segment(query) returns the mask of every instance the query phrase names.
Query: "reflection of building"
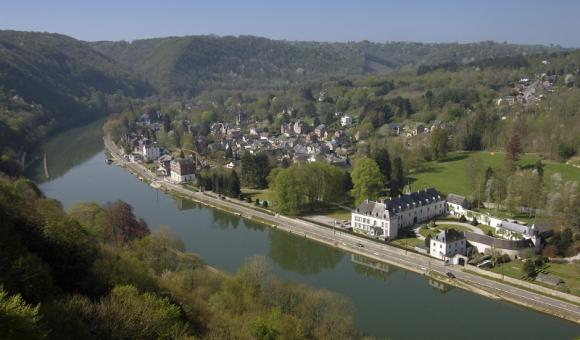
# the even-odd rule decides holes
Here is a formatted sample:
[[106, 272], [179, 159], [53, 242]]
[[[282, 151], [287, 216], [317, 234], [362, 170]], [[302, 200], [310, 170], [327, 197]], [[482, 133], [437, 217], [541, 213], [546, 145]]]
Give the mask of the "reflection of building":
[[385, 281], [389, 275], [393, 272], [393, 268], [387, 264], [364, 256], [356, 254], [351, 254], [351, 260], [355, 265], [355, 270], [369, 276], [380, 278]]
[[431, 188], [379, 202], [364, 200], [357, 209], [353, 211], [351, 224], [354, 231], [383, 239], [393, 239], [397, 237], [399, 228], [409, 227], [418, 223], [427, 221], [437, 216], [444, 214], [446, 210], [445, 199], [437, 190]]
[[435, 288], [439, 291], [445, 293], [451, 290], [452, 288], [452, 286], [450, 286], [444, 283], [431, 278], [429, 278], [429, 285], [434, 288]]

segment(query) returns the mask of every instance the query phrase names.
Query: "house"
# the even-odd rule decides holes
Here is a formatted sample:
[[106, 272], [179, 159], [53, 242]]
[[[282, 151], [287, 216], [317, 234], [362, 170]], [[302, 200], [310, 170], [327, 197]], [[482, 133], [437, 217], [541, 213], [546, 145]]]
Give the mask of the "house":
[[145, 162], [150, 162], [158, 159], [160, 155], [160, 151], [159, 148], [156, 143], [149, 140], [145, 140], [140, 144], [139, 148], [139, 152]]
[[437, 190], [431, 188], [379, 202], [365, 200], [352, 212], [351, 223], [354, 231], [381, 239], [393, 239], [397, 237], [399, 228], [409, 227], [419, 223], [424, 222], [445, 213], [446, 209], [445, 200]]
[[469, 203], [465, 197], [451, 193], [447, 197], [446, 202], [447, 200], [447, 210], [449, 214], [454, 216], [459, 217], [466, 214], [466, 212], [469, 208]]
[[307, 132], [307, 126], [302, 121], [298, 120], [294, 125], [293, 127], [294, 133], [298, 135], [303, 134]]
[[293, 134], [294, 132], [294, 123], [290, 122], [291, 123], [283, 123], [281, 124], [280, 133], [284, 135], [289, 136]]
[[349, 115], [345, 115], [340, 118], [341, 123], [341, 126], [348, 126], [352, 124], [352, 117]]
[[388, 125], [390, 133], [390, 134], [398, 136], [400, 134], [402, 129], [401, 128], [400, 124], [396, 123], [389, 123]]
[[414, 137], [415, 136], [419, 134], [424, 132], [425, 130], [425, 126], [422, 124], [417, 122], [411, 131], [411, 133]]
[[161, 156], [157, 159], [159, 167], [158, 168], [158, 174], [165, 176], [166, 176], [170, 175], [171, 169], [171, 162], [172, 158], [170, 155], [166, 154]]
[[320, 138], [324, 137], [326, 130], [326, 128], [325, 124], [320, 124], [315, 128], [314, 133]]
[[170, 164], [171, 172], [171, 181], [175, 183], [181, 183], [194, 180], [195, 178], [195, 164], [192, 158], [187, 158], [185, 159], [178, 159], [172, 160]]
[[444, 260], [454, 257], [458, 254], [461, 255], [466, 255], [467, 243], [464, 233], [458, 231], [454, 229], [445, 229], [438, 234], [431, 238], [429, 254], [434, 257]]

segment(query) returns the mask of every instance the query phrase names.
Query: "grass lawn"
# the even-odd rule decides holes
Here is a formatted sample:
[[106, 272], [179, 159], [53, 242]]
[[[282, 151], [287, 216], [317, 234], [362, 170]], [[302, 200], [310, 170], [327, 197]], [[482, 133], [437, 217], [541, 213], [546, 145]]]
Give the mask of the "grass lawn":
[[412, 249], [416, 246], [420, 246], [424, 245], [424, 241], [414, 237], [410, 238], [406, 238], [396, 239], [390, 242], [389, 243], [404, 247], [406, 247]]
[[[564, 282], [563, 287], [569, 289], [569, 293], [580, 297], [580, 263], [570, 263], [564, 264], [552, 263], [548, 263], [539, 271], [552, 274], [561, 278]], [[491, 269], [491, 271], [501, 274], [503, 269], [503, 273], [504, 275], [518, 279], [525, 279], [526, 275], [522, 269], [523, 262], [519, 261], [514, 261], [497, 266]], [[540, 285], [550, 288], [556, 288], [549, 285], [541, 284]]]
[[483, 233], [487, 235], [488, 235], [490, 231], [492, 235], [495, 235], [495, 228], [493, 228], [489, 226], [483, 224], [479, 224], [477, 227], [483, 231]]
[[[476, 154], [480, 154], [484, 170], [488, 167], [497, 168], [503, 167], [505, 156], [505, 152], [492, 152], [483, 151], [479, 152], [453, 152], [448, 155], [447, 160], [440, 162], [434, 161], [424, 163], [422, 167], [415, 172], [410, 174], [408, 178], [411, 182], [413, 190], [417, 190], [429, 187], [434, 187], [445, 194], [452, 193], [467, 196], [469, 184], [469, 175], [466, 170], [467, 161]], [[580, 182], [580, 169], [567, 164], [544, 161], [544, 177], [548, 183], [550, 178], [555, 173], [560, 173], [565, 181], [572, 180]], [[521, 156], [520, 161], [517, 163], [522, 166], [529, 166], [534, 164], [538, 158], [538, 154], [526, 154]]]
[[261, 189], [256, 189], [242, 188], [241, 190], [244, 195], [251, 195], [251, 196], [253, 200], [258, 199], [261, 201], [267, 200], [269, 204], [273, 204], [271, 203], [273, 202], [271, 193], [268, 189], [264, 189], [260, 190]]
[[432, 238], [433, 237], [438, 234], [441, 230], [446, 229], [454, 229], [461, 232], [471, 231], [472, 230], [468, 228], [463, 226], [457, 225], [446, 225], [442, 224], [444, 225], [438, 225], [434, 228], [431, 228], [427, 229], [426, 226], [422, 226], [419, 232], [422, 236], [427, 237], [429, 234]]
[[333, 210], [327, 213], [325, 213], [325, 216], [327, 216], [336, 220], [350, 220], [351, 218], [351, 212], [343, 209], [338, 208], [335, 210]]

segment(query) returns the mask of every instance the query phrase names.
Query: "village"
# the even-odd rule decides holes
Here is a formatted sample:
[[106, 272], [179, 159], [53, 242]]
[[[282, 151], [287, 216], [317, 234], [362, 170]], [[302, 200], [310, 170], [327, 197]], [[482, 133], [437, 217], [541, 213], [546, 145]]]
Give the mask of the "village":
[[[424, 189], [412, 193], [407, 187], [404, 194], [379, 201], [366, 200], [352, 211], [350, 219], [340, 220], [324, 217], [313, 222], [405, 248], [443, 261], [448, 264], [465, 266], [469, 264], [479, 269], [491, 269], [496, 265], [514, 260], [535, 261], [543, 246], [542, 239], [546, 237], [546, 228], [539, 229], [535, 224], [530, 225], [526, 222], [492, 216], [489, 212], [470, 211], [470, 203], [465, 197], [451, 193], [445, 196], [434, 188]], [[185, 121], [171, 122], [182, 126], [185, 132], [194, 135], [194, 148], [181, 151], [178, 157], [169, 150], [160, 147], [154, 139], [147, 136], [163, 127], [161, 112], [144, 113], [136, 122], [136, 129], [124, 136], [122, 142], [125, 146], [125, 160], [144, 165], [157, 179], [177, 185], [186, 184], [189, 189], [195, 188], [197, 175], [201, 170], [219, 167], [234, 171], [241, 166], [240, 161], [243, 154], [264, 154], [282, 163], [323, 162], [345, 169], [351, 168], [349, 156], [353, 143], [359, 136], [350, 136], [347, 129], [353, 122], [353, 117], [336, 112], [337, 124], [310, 126], [299, 119], [281, 124], [279, 133], [264, 131], [248, 121], [243, 111], [237, 114], [236, 123], [231, 125], [226, 122], [215, 122], [210, 125], [208, 135], [204, 137], [199, 126]], [[424, 127], [422, 123], [402, 128], [399, 124], [390, 124], [391, 134], [413, 136], [439, 128], [451, 128], [435, 121], [432, 127]], [[550, 286], [557, 286], [564, 283], [560, 277], [544, 273], [539, 270], [534, 281]], [[217, 152], [226, 155], [227, 162], [217, 162], [210, 156]], [[260, 209], [272, 207], [272, 202], [264, 200]]]

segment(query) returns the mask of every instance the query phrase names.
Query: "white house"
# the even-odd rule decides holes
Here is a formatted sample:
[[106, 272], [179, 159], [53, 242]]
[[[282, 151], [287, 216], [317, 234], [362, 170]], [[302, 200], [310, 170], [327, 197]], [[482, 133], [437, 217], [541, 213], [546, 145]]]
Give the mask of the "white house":
[[171, 181], [175, 183], [181, 183], [194, 180], [195, 178], [195, 164], [192, 158], [187, 158], [185, 159], [180, 159], [172, 160], [170, 165], [171, 169]]
[[445, 229], [435, 236], [436, 237], [431, 238], [429, 254], [434, 257], [444, 260], [454, 257], [458, 254], [462, 256], [466, 254], [467, 243], [466, 238], [463, 233], [453, 229]]
[[160, 156], [160, 150], [158, 146], [155, 143], [151, 142], [145, 142], [147, 143], [143, 143], [140, 147], [140, 153], [143, 157], [144, 162], [149, 162], [157, 160]]
[[343, 115], [345, 116], [342, 116], [340, 121], [342, 126], [347, 126], [352, 124], [352, 117], [348, 115]]
[[447, 201], [447, 209], [450, 215], [457, 217], [464, 215], [469, 208], [469, 203], [465, 197], [450, 193], [452, 194], [448, 194], [446, 201]]
[[352, 212], [351, 223], [354, 231], [382, 239], [393, 239], [397, 237], [399, 229], [427, 221], [437, 216], [444, 214], [446, 210], [445, 200], [437, 190], [431, 188], [379, 202], [366, 200], [360, 204], [360, 206]]

